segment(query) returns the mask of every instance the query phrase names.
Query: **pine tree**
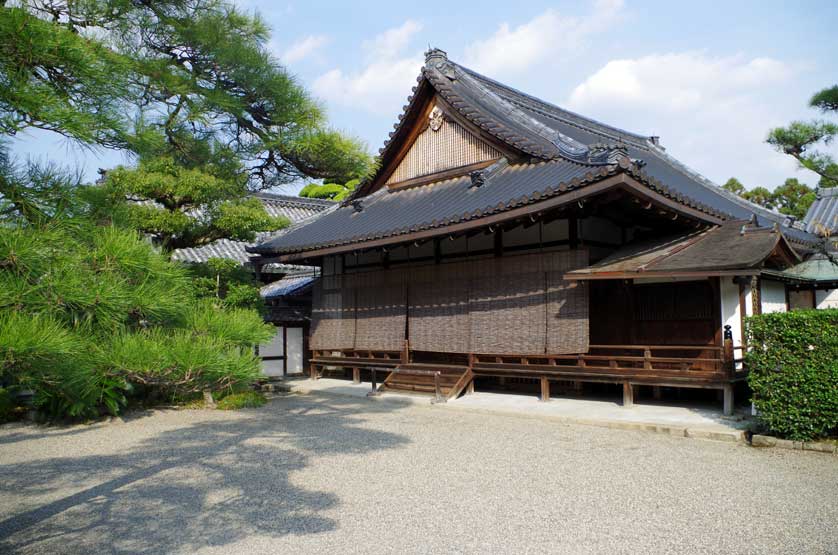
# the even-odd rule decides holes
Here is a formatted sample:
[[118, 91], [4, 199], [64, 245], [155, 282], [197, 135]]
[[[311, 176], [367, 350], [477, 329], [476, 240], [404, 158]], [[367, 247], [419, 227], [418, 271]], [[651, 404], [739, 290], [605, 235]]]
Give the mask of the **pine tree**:
[[[803, 168], [811, 170], [830, 182], [838, 181], [838, 167], [830, 154], [815, 149], [818, 144], [829, 145], [838, 135], [838, 124], [823, 120], [814, 120], [809, 122], [795, 121], [785, 127], [781, 127], [770, 130], [767, 142], [778, 150], [795, 158]], [[838, 115], [838, 85], [821, 90], [810, 99], [810, 106], [828, 115]]]

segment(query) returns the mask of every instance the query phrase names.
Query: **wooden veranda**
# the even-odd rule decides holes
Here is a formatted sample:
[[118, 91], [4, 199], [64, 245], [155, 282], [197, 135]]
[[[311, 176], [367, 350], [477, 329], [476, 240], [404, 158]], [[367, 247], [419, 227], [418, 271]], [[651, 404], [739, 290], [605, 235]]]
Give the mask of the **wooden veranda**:
[[[360, 382], [361, 369], [377, 372], [383, 380], [379, 389], [386, 391], [403, 391], [440, 394], [446, 399], [451, 399], [471, 390], [477, 376], [536, 379], [540, 384], [542, 402], [550, 399], [550, 385], [551, 381], [608, 383], [622, 385], [624, 406], [633, 405], [635, 386], [703, 388], [723, 390], [724, 394], [724, 413], [731, 414], [733, 410], [732, 386], [747, 377], [741, 361], [735, 357], [731, 338], [726, 338], [723, 347], [686, 345], [591, 345], [588, 353], [575, 355], [536, 355], [464, 353], [458, 356], [442, 353], [414, 352], [406, 340], [402, 351], [385, 351], [349, 349], [337, 351], [314, 351], [310, 363], [310, 378], [317, 379], [325, 368], [351, 369], [355, 383]], [[446, 362], [421, 362], [435, 357]]]

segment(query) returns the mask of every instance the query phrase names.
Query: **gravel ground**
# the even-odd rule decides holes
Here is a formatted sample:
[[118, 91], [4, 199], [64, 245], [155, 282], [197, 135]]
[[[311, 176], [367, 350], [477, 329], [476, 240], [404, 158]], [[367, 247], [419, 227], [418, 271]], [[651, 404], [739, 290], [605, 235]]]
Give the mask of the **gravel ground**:
[[58, 428], [11, 425], [0, 427], [0, 553], [436, 553], [838, 553], [838, 457], [818, 453], [754, 449], [743, 445], [572, 425], [530, 419], [463, 413], [436, 408], [340, 397], [290, 396], [277, 398], [263, 408], [234, 412], [210, 411], [157, 411], [106, 424]]

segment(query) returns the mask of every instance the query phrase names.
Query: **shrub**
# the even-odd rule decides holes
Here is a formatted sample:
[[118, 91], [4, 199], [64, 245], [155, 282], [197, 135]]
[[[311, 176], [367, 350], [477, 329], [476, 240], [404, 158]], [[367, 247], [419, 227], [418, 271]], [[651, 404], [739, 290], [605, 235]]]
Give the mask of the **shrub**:
[[809, 440], [827, 435], [838, 429], [838, 309], [825, 310], [811, 310], [766, 314], [748, 318], [746, 323], [749, 351], [746, 355], [746, 363], [749, 370], [748, 380], [754, 395], [753, 401], [762, 422], [775, 433], [796, 440]]
[[263, 394], [253, 391], [236, 393], [225, 396], [217, 402], [217, 408], [221, 410], [236, 410], [244, 408], [253, 408], [263, 406], [267, 401]]

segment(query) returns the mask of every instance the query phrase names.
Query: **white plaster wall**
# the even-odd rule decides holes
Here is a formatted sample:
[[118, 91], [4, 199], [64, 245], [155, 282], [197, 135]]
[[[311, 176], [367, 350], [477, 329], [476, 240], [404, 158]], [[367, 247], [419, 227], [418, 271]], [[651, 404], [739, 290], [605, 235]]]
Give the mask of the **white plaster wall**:
[[282, 327], [277, 327], [276, 332], [269, 342], [260, 345], [259, 350], [260, 356], [283, 356], [282, 333]]
[[819, 309], [834, 308], [838, 308], [838, 289], [833, 289], [829, 290], [816, 290], [816, 307]]
[[[739, 285], [733, 282], [731, 277], [722, 275], [721, 280], [720, 294], [721, 300], [721, 313], [722, 325], [730, 325], [733, 338], [734, 347], [743, 345], [743, 334], [744, 330], [742, 328], [739, 301]], [[746, 316], [752, 315], [752, 292], [750, 286], [746, 286], [745, 291], [745, 300]], [[740, 352], [735, 354], [739, 356]]]
[[303, 373], [303, 328], [297, 327], [289, 327], [287, 330], [286, 343], [287, 341], [287, 373]]
[[769, 280], [762, 280], [760, 284], [761, 285], [760, 292], [762, 313], [783, 312], [787, 312], [785, 285], [781, 282]]

